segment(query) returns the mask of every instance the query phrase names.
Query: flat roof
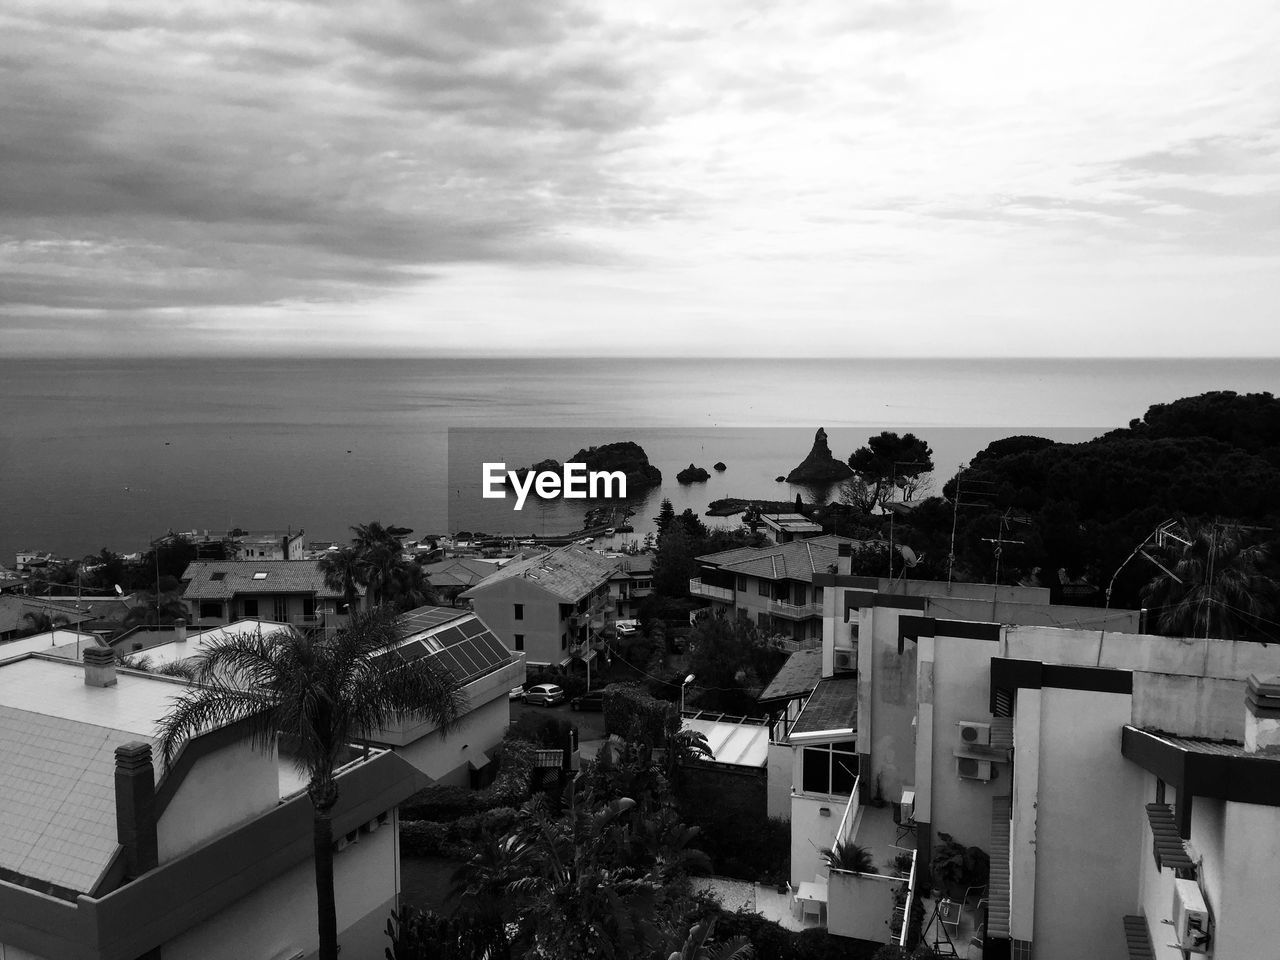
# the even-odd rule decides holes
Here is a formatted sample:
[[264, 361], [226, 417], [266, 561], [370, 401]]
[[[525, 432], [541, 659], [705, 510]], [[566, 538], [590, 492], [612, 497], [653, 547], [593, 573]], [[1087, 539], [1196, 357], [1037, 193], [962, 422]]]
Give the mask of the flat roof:
[[682, 722], [683, 729], [695, 730], [703, 733], [712, 752], [714, 762], [754, 767], [764, 767], [767, 761], [769, 738], [769, 727], [758, 723], [740, 723], [694, 718], [684, 718]]
[[264, 637], [291, 629], [288, 625], [254, 618], [250, 618], [202, 631], [189, 631], [186, 641], [172, 641], [131, 652], [119, 651], [123, 656], [134, 662], [147, 661], [151, 669], [182, 661], [202, 654], [211, 643], [244, 633], [261, 633]]
[[100, 646], [96, 634], [64, 628], [57, 628], [51, 631], [11, 641], [0, 643], [0, 661], [31, 653], [40, 653], [79, 659], [79, 650], [86, 646]]
[[182, 695], [186, 682], [165, 677], [117, 671], [117, 683], [106, 688], [85, 685], [83, 663], [30, 655], [25, 658], [0, 665], [0, 704], [29, 712], [131, 733], [147, 739], [155, 735], [157, 722], [169, 712], [172, 698]]

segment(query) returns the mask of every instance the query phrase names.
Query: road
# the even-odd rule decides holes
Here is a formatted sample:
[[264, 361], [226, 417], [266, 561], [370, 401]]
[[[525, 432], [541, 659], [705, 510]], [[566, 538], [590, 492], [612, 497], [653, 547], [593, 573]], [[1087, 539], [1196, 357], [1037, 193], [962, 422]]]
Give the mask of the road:
[[520, 701], [510, 701], [512, 723], [527, 712], [536, 717], [550, 715], [570, 721], [578, 727], [579, 735], [579, 742], [605, 739], [605, 724], [603, 712], [590, 711], [572, 711], [567, 703], [552, 707], [525, 704]]

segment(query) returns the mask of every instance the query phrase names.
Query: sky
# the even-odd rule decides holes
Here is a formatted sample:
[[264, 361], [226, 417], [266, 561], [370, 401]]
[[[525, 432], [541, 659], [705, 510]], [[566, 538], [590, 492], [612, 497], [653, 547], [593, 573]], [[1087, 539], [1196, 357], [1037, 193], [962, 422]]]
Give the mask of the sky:
[[366, 2], [7, 0], [0, 20], [0, 356], [422, 354], [841, 356], [1280, 356], [1280, 4], [1261, 2], [948, 0], [719, 0]]

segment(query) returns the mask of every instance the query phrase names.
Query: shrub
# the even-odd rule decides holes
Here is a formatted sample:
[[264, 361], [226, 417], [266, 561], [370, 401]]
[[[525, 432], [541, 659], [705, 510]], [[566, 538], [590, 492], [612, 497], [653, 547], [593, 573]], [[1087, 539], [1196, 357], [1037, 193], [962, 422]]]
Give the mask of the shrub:
[[400, 843], [402, 854], [409, 856], [439, 856], [449, 833], [447, 824], [421, 820], [402, 820], [400, 824]]

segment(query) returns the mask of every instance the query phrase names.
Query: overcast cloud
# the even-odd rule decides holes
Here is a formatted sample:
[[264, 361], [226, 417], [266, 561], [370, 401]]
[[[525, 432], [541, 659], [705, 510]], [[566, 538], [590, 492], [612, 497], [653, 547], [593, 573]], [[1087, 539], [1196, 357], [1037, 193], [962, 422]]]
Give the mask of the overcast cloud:
[[0, 7], [0, 355], [104, 353], [381, 352], [811, 355], [1280, 355], [1280, 69], [1280, 9], [1270, 0], [1226, 4], [904, 0], [539, 2], [393, 3], [213, 2], [17, 3]]

